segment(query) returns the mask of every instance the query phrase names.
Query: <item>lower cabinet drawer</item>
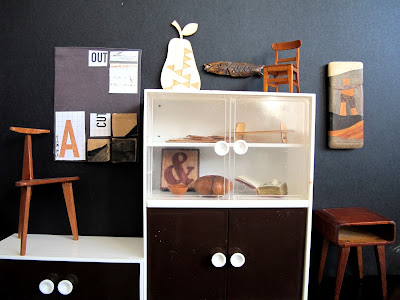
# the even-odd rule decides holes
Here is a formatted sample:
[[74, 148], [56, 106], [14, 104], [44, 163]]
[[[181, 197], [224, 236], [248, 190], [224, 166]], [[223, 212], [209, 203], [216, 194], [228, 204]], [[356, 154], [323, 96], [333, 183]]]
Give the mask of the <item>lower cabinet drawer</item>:
[[[105, 299], [125, 299], [140, 300], [140, 264], [136, 263], [109, 263], [87, 262], [67, 262], [45, 261], [17, 260], [0, 260], [0, 299], [16, 299], [20, 300], [27, 299], [94, 299], [98, 300]], [[39, 285], [43, 280], [48, 278], [52, 278], [54, 282], [54, 290], [49, 294], [43, 294], [39, 289]], [[67, 295], [63, 295], [59, 292], [57, 287], [59, 283], [66, 279], [70, 280], [63, 286], [66, 293], [71, 286], [68, 282], [72, 282], [72, 291]], [[43, 286], [51, 288], [51, 283]]]

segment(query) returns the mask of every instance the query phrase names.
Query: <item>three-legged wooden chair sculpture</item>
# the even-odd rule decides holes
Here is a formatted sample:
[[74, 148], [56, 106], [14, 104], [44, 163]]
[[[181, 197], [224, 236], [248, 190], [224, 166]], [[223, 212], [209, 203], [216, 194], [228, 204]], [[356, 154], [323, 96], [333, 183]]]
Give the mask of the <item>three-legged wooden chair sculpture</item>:
[[25, 134], [25, 139], [23, 163], [22, 174], [22, 180], [16, 182], [16, 186], [21, 188], [20, 208], [19, 217], [18, 236], [21, 240], [20, 255], [26, 255], [26, 246], [28, 226], [30, 202], [32, 193], [32, 187], [38, 185], [42, 185], [56, 183], [61, 183], [63, 191], [67, 209], [70, 224], [74, 240], [78, 240], [78, 233], [72, 185], [73, 181], [79, 180], [79, 177], [50, 178], [44, 179], [34, 179], [33, 172], [33, 166], [32, 143], [31, 135], [46, 133], [50, 132], [49, 130], [14, 127], [10, 127], [10, 130], [19, 133]]

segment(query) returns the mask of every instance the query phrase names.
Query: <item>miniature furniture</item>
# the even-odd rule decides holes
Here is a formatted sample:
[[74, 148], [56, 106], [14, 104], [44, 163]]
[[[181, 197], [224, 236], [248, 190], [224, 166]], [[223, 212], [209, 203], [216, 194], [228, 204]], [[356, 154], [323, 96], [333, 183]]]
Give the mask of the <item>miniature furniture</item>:
[[[30, 249], [24, 257], [18, 254], [20, 242], [16, 233], [0, 241], [0, 277], [1, 299], [66, 299], [76, 300], [87, 299], [118, 299], [143, 300], [143, 238], [131, 237], [80, 236], [78, 241], [72, 241], [68, 235], [29, 234], [29, 243]], [[64, 293], [70, 293], [65, 298]], [[67, 289], [69, 285], [72, 289]]]
[[395, 239], [395, 223], [385, 217], [367, 209], [362, 207], [349, 207], [345, 208], [337, 208], [316, 210], [314, 216], [314, 226], [324, 237], [321, 256], [318, 281], [321, 282], [327, 253], [330, 242], [339, 247], [339, 254], [336, 279], [335, 294], [334, 300], [339, 300], [340, 291], [351, 246], [357, 248], [359, 275], [361, 280], [363, 277], [362, 252], [362, 246], [374, 246], [379, 268], [382, 284], [382, 290], [383, 300], [387, 299], [386, 267], [385, 260], [385, 245], [393, 243]]
[[[300, 93], [299, 73], [300, 47], [302, 43], [301, 40], [296, 40], [289, 42], [273, 43], [271, 47], [275, 52], [275, 61], [274, 65], [264, 66], [263, 71], [264, 69], [264, 91], [267, 92], [269, 86], [275, 87], [275, 91], [278, 92], [278, 86], [282, 84], [289, 84], [289, 92], [292, 93], [293, 91], [293, 85], [297, 88], [297, 92]], [[294, 48], [296, 51], [296, 56], [289, 58], [280, 58], [280, 51], [293, 50]], [[293, 64], [287, 62], [294, 62]], [[270, 76], [274, 76], [271, 79]]]
[[36, 129], [16, 127], [10, 127], [10, 130], [19, 133], [25, 134], [25, 138], [22, 174], [22, 180], [16, 182], [16, 186], [21, 188], [20, 208], [19, 217], [18, 236], [21, 240], [20, 255], [26, 255], [26, 246], [28, 226], [30, 204], [33, 186], [57, 183], [61, 183], [63, 191], [67, 209], [70, 224], [74, 240], [78, 240], [78, 232], [73, 193], [72, 182], [79, 180], [79, 177], [50, 178], [42, 179], [35, 179], [33, 173], [33, 164], [32, 141], [31, 136], [44, 133], [48, 133], [51, 131], [43, 129]]
[[[307, 300], [313, 181], [315, 94], [213, 91], [196, 91], [144, 90], [144, 163], [144, 243], [145, 247], [144, 286], [145, 300], [187, 300], [189, 294], [191, 299], [302, 299]], [[257, 194], [257, 191], [237, 180], [242, 175], [248, 175], [263, 183], [275, 180], [287, 183], [288, 195]], [[171, 184], [190, 181], [193, 177], [199, 175], [195, 182], [204, 184], [201, 189], [210, 188], [214, 193], [205, 193], [191, 189], [180, 195], [176, 195], [162, 188], [162, 177], [166, 178], [165, 173], [169, 174]], [[198, 163], [191, 165], [189, 155], [184, 155], [189, 149], [198, 151]], [[163, 159], [162, 152], [166, 149], [177, 152], [169, 162]], [[282, 142], [281, 122], [287, 126], [286, 144]], [[208, 184], [206, 178], [212, 178]]]

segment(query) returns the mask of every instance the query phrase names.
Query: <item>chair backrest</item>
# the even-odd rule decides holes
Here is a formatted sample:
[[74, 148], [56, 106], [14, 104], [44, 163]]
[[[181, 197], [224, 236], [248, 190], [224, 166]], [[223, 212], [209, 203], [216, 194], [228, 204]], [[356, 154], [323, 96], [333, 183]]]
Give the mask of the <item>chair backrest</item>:
[[[282, 63], [295, 62], [294, 66], [299, 67], [300, 54], [300, 50], [299, 49], [302, 44], [301, 40], [296, 40], [294, 41], [277, 43], [273, 43], [271, 47], [274, 51], [275, 49], [275, 65], [281, 64]], [[296, 49], [296, 55], [295, 57], [285, 58], [279, 58], [279, 51], [293, 50], [291, 49]]]
[[22, 180], [27, 180], [34, 179], [33, 172], [33, 166], [32, 143], [31, 135], [36, 134], [49, 133], [50, 131], [51, 130], [41, 129], [22, 128], [20, 127], [10, 127], [9, 129], [12, 131], [19, 133], [26, 134], [25, 137], [24, 152], [23, 161], [22, 176]]

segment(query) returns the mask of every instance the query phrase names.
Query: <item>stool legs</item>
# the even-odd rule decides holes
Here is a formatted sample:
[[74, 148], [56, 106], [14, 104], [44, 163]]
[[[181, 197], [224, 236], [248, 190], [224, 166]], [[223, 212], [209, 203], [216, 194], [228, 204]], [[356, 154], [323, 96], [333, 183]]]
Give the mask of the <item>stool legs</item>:
[[377, 261], [378, 266], [378, 271], [380, 274], [382, 286], [382, 290], [383, 300], [387, 300], [387, 289], [386, 272], [385, 253], [385, 246], [383, 245], [378, 245], [374, 247], [375, 249], [375, 253]]
[[32, 187], [22, 187], [21, 192], [20, 214], [19, 219], [19, 235], [21, 238], [20, 256], [24, 256], [26, 253], [26, 249], [27, 233], [28, 229], [29, 213], [30, 203], [32, 192]]
[[363, 260], [362, 250], [362, 246], [357, 246], [357, 255], [358, 261], [359, 277], [361, 279], [363, 279], [363, 263], [362, 258]]
[[321, 284], [324, 268], [326, 260], [328, 250], [329, 246], [329, 240], [326, 238], [324, 238], [321, 255], [320, 264], [319, 270], [318, 283]]
[[343, 280], [348, 258], [350, 252], [350, 248], [348, 247], [339, 247], [339, 256], [338, 260], [337, 271], [335, 289], [335, 293], [334, 300], [339, 300], [339, 297]]
[[65, 182], [67, 183], [62, 183], [62, 186], [66, 205], [70, 224], [73, 237], [74, 240], [78, 240], [78, 232], [76, 216], [75, 209], [73, 193], [72, 184], [71, 182]]

